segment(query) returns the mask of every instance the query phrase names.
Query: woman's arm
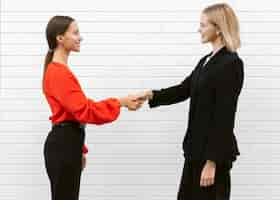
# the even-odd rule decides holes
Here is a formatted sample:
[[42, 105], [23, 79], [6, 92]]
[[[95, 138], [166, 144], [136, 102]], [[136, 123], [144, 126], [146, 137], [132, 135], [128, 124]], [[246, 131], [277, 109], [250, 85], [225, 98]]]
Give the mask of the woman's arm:
[[86, 97], [81, 88], [77, 80], [71, 73], [66, 70], [62, 69], [58, 69], [53, 72], [49, 78], [50, 92], [59, 103], [70, 113], [75, 117], [77, 121], [83, 123], [102, 124], [111, 122], [117, 119], [119, 115], [121, 106], [125, 106], [133, 110], [137, 109], [139, 103], [133, 100], [133, 97], [125, 97], [120, 99], [114, 98], [110, 98], [97, 102], [93, 100]]
[[153, 90], [149, 92], [149, 105], [152, 109], [152, 107], [156, 107], [162, 105], [169, 105], [181, 102], [187, 99], [190, 95], [190, 84], [191, 82], [192, 72], [184, 81], [177, 85], [159, 90]]

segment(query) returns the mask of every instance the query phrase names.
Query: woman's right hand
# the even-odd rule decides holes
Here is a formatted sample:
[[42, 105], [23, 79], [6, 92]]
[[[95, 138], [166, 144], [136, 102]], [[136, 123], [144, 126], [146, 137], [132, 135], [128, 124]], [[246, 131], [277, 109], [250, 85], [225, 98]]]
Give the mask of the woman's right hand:
[[128, 96], [120, 98], [119, 100], [122, 107], [126, 107], [130, 110], [133, 110], [134, 111], [138, 109], [142, 106], [143, 102], [143, 101], [138, 100], [138, 96], [128, 95]]
[[82, 170], [84, 170], [86, 166], [87, 161], [86, 154], [83, 153], [82, 156]]
[[144, 91], [140, 93], [137, 95], [139, 97], [137, 99], [141, 101], [152, 100], [153, 99], [153, 95], [154, 95], [152, 90], [148, 90]]

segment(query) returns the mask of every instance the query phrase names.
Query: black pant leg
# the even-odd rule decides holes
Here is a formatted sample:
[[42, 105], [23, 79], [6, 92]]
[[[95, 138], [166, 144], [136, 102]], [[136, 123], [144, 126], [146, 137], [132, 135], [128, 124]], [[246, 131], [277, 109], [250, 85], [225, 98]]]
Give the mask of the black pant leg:
[[48, 170], [47, 170], [50, 181], [51, 186], [52, 200], [78, 200], [79, 198], [80, 181], [81, 173], [81, 168], [76, 166], [69, 166], [65, 165], [58, 168], [49, 166], [53, 164], [49, 163], [48, 166]]
[[215, 184], [211, 186], [205, 187], [200, 187], [200, 183], [201, 173], [205, 163], [204, 161], [185, 161], [184, 167], [178, 194], [177, 199], [180, 200], [230, 200], [230, 170], [222, 166], [217, 166], [216, 171], [215, 180]]
[[71, 127], [65, 128], [57, 128], [52, 130], [49, 134], [44, 147], [44, 153], [46, 170], [50, 181], [51, 188], [52, 200], [78, 200], [79, 198], [80, 181], [81, 175], [81, 164], [82, 148], [84, 136], [84, 132], [79, 129]]
[[179, 187], [179, 190], [177, 196], [177, 200], [184, 200], [189, 199], [187, 200], [192, 200], [192, 196], [193, 178], [192, 167], [191, 163], [187, 160], [185, 160], [183, 170]]
[[217, 169], [217, 173], [215, 186], [215, 190], [216, 198], [215, 200], [230, 200], [231, 184], [230, 169], [218, 166]]

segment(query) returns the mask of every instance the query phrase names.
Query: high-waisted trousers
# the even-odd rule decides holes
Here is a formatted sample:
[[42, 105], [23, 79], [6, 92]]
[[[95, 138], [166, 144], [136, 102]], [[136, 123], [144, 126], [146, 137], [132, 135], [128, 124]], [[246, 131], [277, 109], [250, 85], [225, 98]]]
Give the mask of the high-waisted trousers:
[[85, 135], [85, 130], [79, 124], [75, 122], [71, 123], [68, 122], [61, 125], [54, 125], [49, 133], [45, 142], [44, 149], [45, 166], [50, 182], [51, 190], [51, 194], [52, 200], [78, 200], [79, 196], [80, 182], [82, 167], [81, 158], [82, 160], [82, 147], [84, 143]]

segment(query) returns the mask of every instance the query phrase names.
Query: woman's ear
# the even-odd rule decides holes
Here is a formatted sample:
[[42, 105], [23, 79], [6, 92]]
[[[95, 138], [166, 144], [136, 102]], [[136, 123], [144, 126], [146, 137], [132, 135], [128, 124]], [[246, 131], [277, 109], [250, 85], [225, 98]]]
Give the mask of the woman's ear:
[[56, 38], [58, 44], [61, 44], [63, 41], [63, 36], [61, 35], [57, 35]]
[[216, 35], [221, 36], [221, 32], [220, 28], [216, 26]]

